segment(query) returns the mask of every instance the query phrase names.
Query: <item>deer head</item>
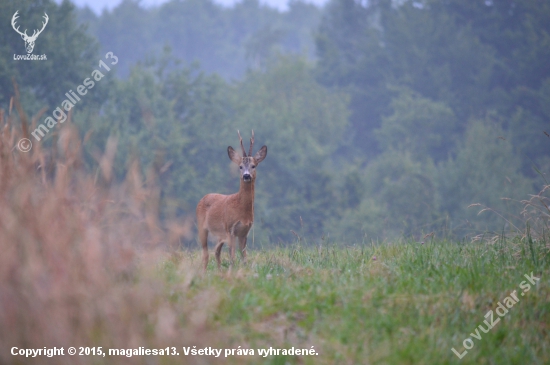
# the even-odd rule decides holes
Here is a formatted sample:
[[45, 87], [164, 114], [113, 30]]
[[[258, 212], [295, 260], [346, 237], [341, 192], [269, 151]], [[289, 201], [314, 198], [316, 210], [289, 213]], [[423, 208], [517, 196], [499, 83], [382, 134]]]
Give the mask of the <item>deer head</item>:
[[42, 29], [38, 30], [35, 29], [32, 36], [29, 36], [26, 34], [27, 30], [23, 32], [19, 31], [19, 25], [16, 29], [16, 20], [19, 16], [17, 10], [16, 13], [13, 15], [11, 23], [14, 30], [21, 35], [22, 38], [25, 42], [25, 47], [28, 54], [32, 53], [37, 38], [41, 33], [44, 29], [48, 22], [49, 18], [46, 12], [43, 17], [46, 21], [41, 24], [43, 24]]
[[238, 165], [239, 165], [241, 178], [245, 183], [254, 182], [256, 175], [256, 168], [259, 163], [264, 160], [267, 154], [267, 147], [264, 145], [252, 158], [252, 154], [254, 142], [254, 132], [252, 129], [252, 136], [250, 140], [250, 146], [248, 156], [244, 147], [242, 138], [239, 131], [238, 132], [242, 152], [242, 156], [239, 156], [235, 150], [230, 146], [228, 148], [228, 155], [231, 161]]

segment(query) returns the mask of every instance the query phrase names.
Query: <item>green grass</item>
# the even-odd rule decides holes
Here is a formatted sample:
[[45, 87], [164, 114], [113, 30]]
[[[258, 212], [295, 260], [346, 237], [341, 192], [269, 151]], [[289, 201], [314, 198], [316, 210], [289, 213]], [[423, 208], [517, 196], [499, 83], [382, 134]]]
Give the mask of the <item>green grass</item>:
[[[549, 336], [550, 320], [550, 256], [544, 242], [502, 239], [494, 243], [458, 243], [439, 241], [422, 244], [414, 242], [346, 247], [339, 246], [279, 248], [249, 252], [249, 265], [237, 263], [230, 273], [226, 265], [219, 273], [211, 260], [207, 274], [191, 275], [182, 268], [199, 266], [198, 251], [176, 253], [163, 264], [161, 271], [165, 277], [168, 293], [177, 293], [183, 282], [186, 289], [169, 297], [175, 308], [195, 300], [206, 292], [215, 304], [208, 307], [204, 326], [216, 330], [219, 334], [210, 346], [221, 348], [291, 348], [314, 348], [320, 355], [312, 356], [229, 357], [229, 361], [237, 363], [247, 359], [253, 363], [280, 364], [550, 364]], [[472, 338], [474, 345], [461, 360], [450, 349], [463, 353], [463, 342], [485, 319], [485, 315], [514, 290], [521, 292], [519, 285], [531, 271], [540, 279], [511, 309], [488, 333], [480, 332], [481, 340]], [[182, 317], [182, 325], [194, 319]]]

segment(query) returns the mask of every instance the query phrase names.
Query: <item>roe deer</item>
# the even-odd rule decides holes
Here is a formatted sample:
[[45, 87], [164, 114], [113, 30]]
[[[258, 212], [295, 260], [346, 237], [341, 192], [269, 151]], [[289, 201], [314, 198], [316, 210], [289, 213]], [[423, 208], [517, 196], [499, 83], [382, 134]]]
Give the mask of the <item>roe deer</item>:
[[240, 133], [238, 131], [242, 153], [242, 158], [230, 145], [227, 150], [230, 160], [240, 167], [240, 187], [237, 193], [230, 195], [225, 195], [213, 193], [205, 195], [198, 203], [196, 210], [199, 240], [203, 250], [203, 265], [205, 271], [208, 264], [208, 249], [207, 242], [209, 233], [217, 238], [217, 243], [215, 247], [215, 253], [218, 269], [221, 269], [221, 251], [224, 243], [228, 243], [229, 247], [232, 266], [235, 256], [235, 239], [239, 238], [239, 247], [242, 258], [246, 263], [246, 246], [247, 236], [254, 219], [254, 187], [256, 175], [256, 168], [259, 163], [264, 160], [267, 154], [267, 149], [265, 145], [252, 157], [254, 141], [254, 130], [252, 134], [248, 156], [245, 151]]

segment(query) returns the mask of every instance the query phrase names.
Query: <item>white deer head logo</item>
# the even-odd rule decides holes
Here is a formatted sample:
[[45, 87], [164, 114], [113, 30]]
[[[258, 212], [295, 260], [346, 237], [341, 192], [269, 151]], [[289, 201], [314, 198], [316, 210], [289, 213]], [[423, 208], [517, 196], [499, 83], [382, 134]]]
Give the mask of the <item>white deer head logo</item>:
[[47, 24], [49, 19], [47, 14], [44, 15], [45, 22], [42, 23], [43, 25], [41, 30], [34, 30], [33, 35], [29, 36], [26, 34], [27, 30], [23, 32], [19, 31], [19, 25], [16, 29], [16, 20], [19, 16], [17, 10], [16, 13], [13, 15], [11, 23], [14, 30], [19, 33], [25, 42], [25, 47], [28, 54], [32, 53], [37, 38], [41, 33], [44, 29]]

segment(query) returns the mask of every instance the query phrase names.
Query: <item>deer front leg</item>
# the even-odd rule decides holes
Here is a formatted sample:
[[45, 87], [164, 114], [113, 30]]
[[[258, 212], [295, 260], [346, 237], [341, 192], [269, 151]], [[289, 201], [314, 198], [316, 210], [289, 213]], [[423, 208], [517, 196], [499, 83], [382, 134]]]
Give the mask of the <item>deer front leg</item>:
[[221, 270], [221, 252], [224, 242], [224, 241], [220, 239], [217, 244], [215, 248], [215, 255], [217, 263], [218, 269]]
[[245, 237], [239, 237], [239, 247], [241, 255], [242, 259], [243, 257], [243, 261], [246, 265], [247, 259], [246, 250], [247, 236], [243, 236]]

